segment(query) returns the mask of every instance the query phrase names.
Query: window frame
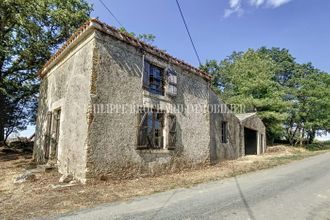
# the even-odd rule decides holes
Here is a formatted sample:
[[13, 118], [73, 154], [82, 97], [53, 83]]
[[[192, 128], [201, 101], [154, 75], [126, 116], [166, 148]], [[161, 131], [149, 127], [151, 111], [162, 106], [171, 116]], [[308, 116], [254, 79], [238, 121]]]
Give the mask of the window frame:
[[[165, 112], [154, 109], [150, 111], [143, 109], [142, 108], [138, 114], [138, 121], [137, 144], [137, 149], [143, 149], [158, 150], [165, 149], [165, 116], [166, 116]], [[159, 125], [159, 129], [157, 129], [157, 128], [156, 124], [158, 120]], [[156, 135], [157, 131], [157, 130], [160, 130], [160, 135]], [[151, 127], [148, 123], [151, 118]], [[157, 117], [161, 114], [160, 118]], [[159, 140], [156, 142], [157, 138]]]
[[[144, 61], [144, 65], [143, 88], [152, 94], [164, 96], [165, 94], [165, 69], [149, 61], [150, 60], [145, 59]], [[159, 77], [156, 77], [155, 70], [159, 70]], [[155, 89], [151, 88], [154, 86], [158, 88]]]

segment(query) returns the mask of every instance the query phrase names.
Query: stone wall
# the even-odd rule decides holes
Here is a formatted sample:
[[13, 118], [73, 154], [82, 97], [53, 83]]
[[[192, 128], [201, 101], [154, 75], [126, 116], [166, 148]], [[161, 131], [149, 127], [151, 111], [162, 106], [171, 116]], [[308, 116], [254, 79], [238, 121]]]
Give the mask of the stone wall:
[[36, 130], [36, 137], [34, 149], [34, 157], [38, 163], [43, 163], [47, 162], [44, 157], [44, 145], [46, 133], [47, 119], [47, 112], [61, 109], [59, 139], [57, 151], [52, 159], [58, 164], [59, 172], [65, 174], [71, 173], [77, 178], [82, 180], [85, 178], [86, 160], [87, 133], [88, 129], [88, 110], [90, 107], [90, 87], [92, 68], [92, 56], [95, 42], [92, 33], [87, 36], [60, 61], [54, 66], [42, 80], [40, 88], [40, 94]]
[[[266, 144], [266, 131], [265, 126], [262, 121], [257, 115], [254, 115], [250, 117], [245, 119], [246, 120], [241, 121], [241, 126], [243, 131], [244, 129], [244, 127], [257, 131], [257, 141], [258, 145], [257, 154], [261, 154], [265, 152], [267, 147]], [[243, 151], [243, 155], [245, 155], [244, 150], [244, 132], [241, 138], [242, 138], [243, 148], [242, 146]]]
[[[242, 141], [241, 135], [242, 137], [239, 121], [236, 116], [232, 112], [231, 114], [226, 106], [212, 90], [210, 93], [210, 105], [220, 105], [224, 106], [221, 113], [219, 112], [215, 112], [214, 109], [210, 111], [210, 155], [212, 163], [216, 163], [222, 161], [226, 159], [235, 159], [242, 155], [242, 146], [241, 139]], [[224, 121], [228, 123], [228, 143], [222, 143], [221, 138], [221, 123]]]
[[[193, 113], [185, 111], [177, 114], [177, 146], [175, 150], [137, 150], [137, 114], [131, 113], [115, 113], [93, 114], [89, 130], [88, 158], [87, 169], [88, 177], [95, 177], [106, 174], [112, 178], [122, 178], [146, 174], [159, 174], [182, 168], [201, 165], [209, 161], [209, 117], [207, 113]], [[166, 106], [181, 104], [185, 106], [192, 104], [208, 104], [208, 83], [200, 77], [185, 71], [176, 66], [172, 66], [178, 74], [178, 94], [176, 98], [154, 95], [142, 89], [141, 74], [144, 58], [159, 66], [165, 68], [170, 65], [168, 62], [147, 54], [132, 46], [114, 39], [108, 35], [97, 31], [96, 38], [96, 46], [94, 52], [94, 67], [95, 93], [92, 97], [92, 104], [124, 104], [148, 107], [157, 104], [166, 110]]]

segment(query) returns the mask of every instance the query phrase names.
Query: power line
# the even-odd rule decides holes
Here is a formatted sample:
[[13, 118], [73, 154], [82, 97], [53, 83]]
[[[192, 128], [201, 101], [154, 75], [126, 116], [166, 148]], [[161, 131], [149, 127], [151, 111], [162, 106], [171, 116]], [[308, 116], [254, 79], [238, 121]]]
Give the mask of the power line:
[[107, 10], [115, 20], [121, 27], [124, 27], [121, 23], [117, 18], [106, 5], [102, 0], [99, 0], [99, 1]]
[[185, 19], [179, 3], [178, 0], [176, 0], [177, 5], [180, 12], [180, 14], [182, 18], [184, 24], [189, 37], [194, 50], [194, 51], [199, 63], [199, 65], [201, 65], [201, 61], [196, 48], [192, 39], [190, 32], [188, 28], [188, 26]]

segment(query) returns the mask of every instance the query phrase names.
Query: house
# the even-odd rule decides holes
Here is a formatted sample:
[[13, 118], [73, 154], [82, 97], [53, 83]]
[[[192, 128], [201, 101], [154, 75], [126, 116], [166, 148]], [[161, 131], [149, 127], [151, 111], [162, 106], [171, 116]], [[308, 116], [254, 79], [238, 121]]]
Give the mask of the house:
[[239, 120], [226, 106], [211, 89], [208, 74], [162, 51], [95, 19], [91, 19], [80, 28], [45, 65], [40, 72], [41, 82], [34, 151], [34, 158], [39, 163], [55, 163], [61, 174], [71, 174], [77, 179], [83, 182], [89, 179], [104, 176], [111, 178], [128, 178], [138, 175], [154, 175], [218, 162], [225, 159], [234, 159], [244, 155], [244, 131], [242, 127], [258, 129], [259, 140], [265, 148], [265, 135], [264, 126], [250, 127], [252, 122]]

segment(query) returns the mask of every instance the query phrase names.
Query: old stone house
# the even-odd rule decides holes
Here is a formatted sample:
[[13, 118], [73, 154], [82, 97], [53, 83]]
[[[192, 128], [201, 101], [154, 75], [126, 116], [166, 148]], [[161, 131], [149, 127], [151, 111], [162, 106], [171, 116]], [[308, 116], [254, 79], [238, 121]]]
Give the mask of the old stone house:
[[[71, 174], [77, 179], [83, 182], [91, 178], [97, 178], [105, 175], [111, 178], [123, 178], [146, 174], [159, 174], [189, 167], [201, 166], [210, 163], [216, 163], [225, 159], [235, 159], [250, 151], [245, 149], [244, 137], [252, 140], [248, 144], [258, 149], [253, 153], [262, 153], [265, 147], [265, 127], [256, 115], [241, 120], [232, 113], [220, 111], [210, 111], [210, 105], [225, 106], [210, 88], [210, 77], [204, 72], [158, 49], [117, 30], [93, 18], [83, 25], [45, 65], [40, 72], [41, 82], [34, 151], [34, 158], [40, 163], [55, 163], [60, 173]], [[256, 132], [244, 136], [247, 128]]]

